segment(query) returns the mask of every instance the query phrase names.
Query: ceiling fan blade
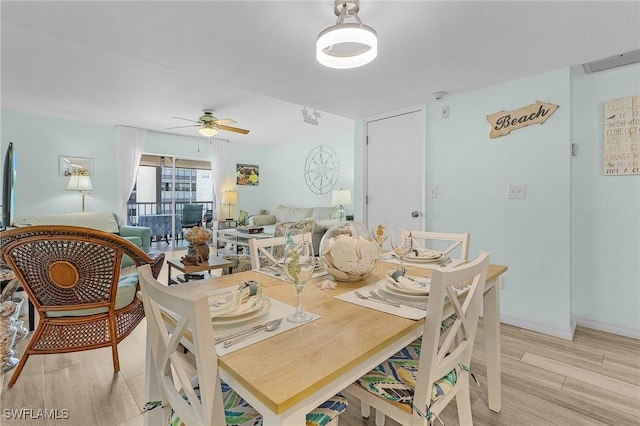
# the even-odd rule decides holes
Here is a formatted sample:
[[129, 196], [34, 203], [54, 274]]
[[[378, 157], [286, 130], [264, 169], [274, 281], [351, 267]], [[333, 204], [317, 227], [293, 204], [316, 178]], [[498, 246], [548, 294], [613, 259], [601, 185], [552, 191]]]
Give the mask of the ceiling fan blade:
[[166, 128], [164, 128], [168, 130], [169, 129], [185, 128], [190, 127], [200, 127], [200, 124], [196, 124], [192, 125], [178, 126]]
[[172, 116], [172, 118], [184, 120], [189, 121], [195, 123], [201, 123], [198, 121], [194, 120], [180, 117], [174, 116]]
[[232, 127], [224, 125], [220, 125], [217, 127], [221, 130], [224, 130], [239, 133], [244, 134], [248, 134], [249, 132], [249, 130], [242, 129], [240, 128]]
[[217, 125], [231, 125], [236, 124], [236, 121], [232, 120], [234, 119], [227, 118], [223, 118], [225, 119], [217, 119], [213, 120], [213, 123]]

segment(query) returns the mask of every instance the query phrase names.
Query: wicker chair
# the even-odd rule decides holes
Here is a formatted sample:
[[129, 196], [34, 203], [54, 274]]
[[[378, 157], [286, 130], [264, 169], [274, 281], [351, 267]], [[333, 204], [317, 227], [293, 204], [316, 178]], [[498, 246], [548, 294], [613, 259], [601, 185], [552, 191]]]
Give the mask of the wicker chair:
[[147, 254], [132, 243], [114, 234], [82, 227], [45, 225], [17, 228], [0, 233], [3, 260], [12, 269], [39, 313], [40, 321], [22, 358], [8, 384], [10, 388], [17, 380], [30, 355], [74, 352], [104, 347], [111, 347], [115, 373], [120, 370], [117, 345], [137, 326], [144, 316], [143, 304], [136, 295], [139, 285], [136, 273], [120, 277], [122, 259], [124, 255], [129, 256], [137, 266], [150, 264], [155, 278], [159, 275], [164, 259], [164, 253]]

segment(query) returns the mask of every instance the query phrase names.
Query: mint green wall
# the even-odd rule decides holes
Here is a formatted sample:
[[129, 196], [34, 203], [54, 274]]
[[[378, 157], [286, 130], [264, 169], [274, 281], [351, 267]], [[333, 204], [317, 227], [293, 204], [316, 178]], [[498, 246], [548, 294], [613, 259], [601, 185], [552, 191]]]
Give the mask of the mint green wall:
[[[481, 250], [491, 252], [491, 263], [509, 266], [501, 293], [501, 314], [506, 322], [567, 338], [571, 337], [570, 262], [570, 77], [568, 68], [461, 94], [428, 103], [427, 132], [427, 186], [437, 186], [437, 198], [427, 199], [427, 230], [446, 232], [471, 232], [470, 257], [475, 257]], [[544, 124], [528, 126], [496, 139], [489, 139], [490, 125], [486, 119], [487, 115], [503, 110], [512, 111], [539, 101], [553, 103], [561, 107]], [[527, 184], [526, 200], [507, 200], [508, 184]], [[442, 106], [449, 106], [450, 114], [448, 119], [440, 119]]]
[[[117, 211], [118, 195], [116, 186], [117, 172], [114, 166], [115, 160], [116, 126], [111, 126], [35, 115], [11, 111], [2, 111], [1, 147], [3, 157], [8, 143], [13, 142], [19, 158], [17, 184], [16, 216], [39, 214], [79, 212], [81, 207], [81, 198], [76, 192], [66, 191], [67, 179], [59, 176], [58, 167], [58, 156], [90, 157], [95, 161], [92, 179], [93, 191], [86, 199], [86, 211]], [[337, 152], [341, 166], [340, 176], [336, 187], [353, 188], [354, 138], [352, 129], [341, 133], [323, 134], [315, 130], [314, 135], [289, 141], [275, 146], [264, 147], [233, 142], [229, 146], [229, 161], [224, 171], [223, 190], [235, 189], [238, 193], [239, 204], [232, 207], [232, 216], [236, 218], [239, 209], [247, 210], [251, 214], [257, 214], [259, 209], [264, 208], [272, 211], [281, 203], [299, 206], [329, 206], [331, 194], [316, 195], [309, 190], [304, 179], [304, 163], [308, 154], [314, 146], [325, 144], [330, 146]], [[152, 154], [168, 155], [191, 159], [209, 160], [209, 150], [206, 138], [190, 137], [148, 131], [145, 142], [145, 152]], [[260, 165], [260, 186], [235, 186], [235, 171], [237, 163]], [[222, 215], [226, 216], [227, 208], [223, 206]]]
[[118, 200], [117, 189], [113, 183], [116, 178], [115, 167], [115, 147], [116, 127], [34, 115], [9, 111], [2, 111], [2, 147], [3, 157], [8, 142], [13, 142], [18, 155], [18, 169], [16, 187], [16, 216], [49, 213], [60, 213], [79, 212], [81, 208], [81, 197], [77, 192], [65, 190], [69, 179], [59, 176], [59, 156], [85, 157], [93, 158], [92, 194], [86, 197], [86, 211], [108, 211], [117, 212]]
[[602, 172], [604, 104], [608, 100], [640, 95], [640, 65], [636, 64], [588, 75], [577, 74], [573, 80], [572, 95], [572, 141], [579, 145], [579, 152], [572, 162], [572, 218], [572, 291], [573, 309], [579, 324], [640, 338], [640, 176], [604, 176]]

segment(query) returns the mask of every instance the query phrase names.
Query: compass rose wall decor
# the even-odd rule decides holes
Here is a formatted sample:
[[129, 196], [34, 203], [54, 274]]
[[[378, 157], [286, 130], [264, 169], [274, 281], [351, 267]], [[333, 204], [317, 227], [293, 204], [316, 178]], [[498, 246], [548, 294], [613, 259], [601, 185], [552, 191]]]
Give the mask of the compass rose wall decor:
[[322, 195], [330, 192], [334, 187], [338, 179], [340, 171], [340, 165], [338, 157], [334, 149], [327, 145], [320, 145], [313, 148], [308, 155], [305, 164], [305, 180], [308, 187], [313, 193]]

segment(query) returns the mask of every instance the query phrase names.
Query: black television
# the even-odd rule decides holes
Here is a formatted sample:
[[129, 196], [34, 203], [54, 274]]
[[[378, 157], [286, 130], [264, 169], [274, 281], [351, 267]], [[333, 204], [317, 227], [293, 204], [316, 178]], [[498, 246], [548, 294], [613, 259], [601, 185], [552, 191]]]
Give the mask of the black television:
[[15, 188], [17, 169], [17, 157], [13, 147], [13, 143], [9, 143], [5, 157], [3, 173], [2, 204], [2, 218], [1, 216], [2, 227], [7, 227], [11, 225], [13, 220], [15, 217]]

